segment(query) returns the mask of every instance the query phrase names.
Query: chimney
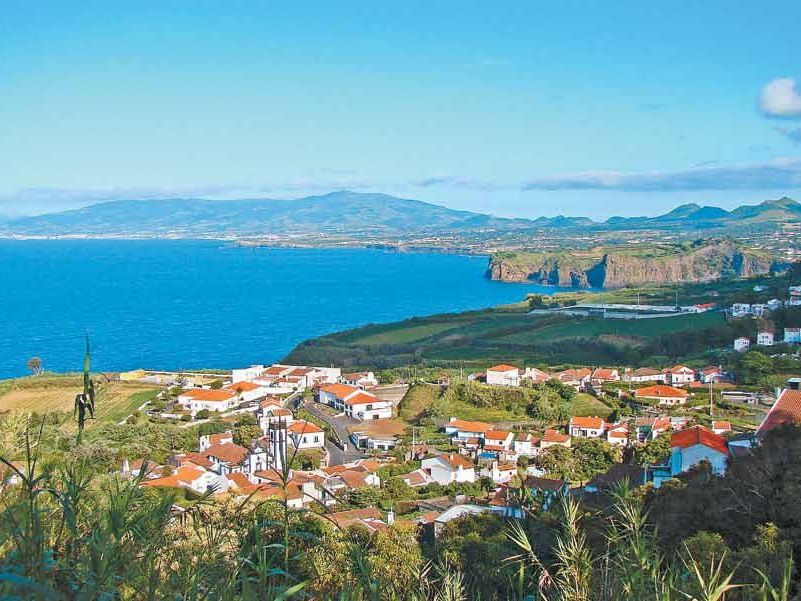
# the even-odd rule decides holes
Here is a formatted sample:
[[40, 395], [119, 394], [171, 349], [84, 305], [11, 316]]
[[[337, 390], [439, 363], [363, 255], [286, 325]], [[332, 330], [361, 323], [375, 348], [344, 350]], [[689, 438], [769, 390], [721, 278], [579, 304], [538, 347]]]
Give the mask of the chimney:
[[393, 507], [392, 509], [391, 507], [387, 513], [387, 518], [386, 520], [388, 525], [393, 525], [395, 521], [395, 516]]
[[449, 418], [449, 422], [452, 422], [456, 421], [457, 418], [455, 416], [452, 416]]

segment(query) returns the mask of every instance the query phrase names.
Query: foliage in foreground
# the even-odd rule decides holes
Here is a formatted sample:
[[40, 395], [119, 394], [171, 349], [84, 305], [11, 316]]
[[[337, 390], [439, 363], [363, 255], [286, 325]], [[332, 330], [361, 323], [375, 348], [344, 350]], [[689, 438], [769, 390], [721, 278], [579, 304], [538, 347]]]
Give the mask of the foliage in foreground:
[[[782, 537], [789, 525], [761, 524], [750, 542], [729, 550], [721, 535], [698, 530], [672, 547], [665, 545], [647, 511], [644, 494], [622, 485], [596, 503], [581, 503], [573, 497], [558, 498], [546, 512], [539, 502], [524, 493], [515, 501], [526, 517], [513, 521], [489, 513], [453, 521], [443, 528], [436, 539], [419, 536], [415, 527], [404, 520], [373, 533], [358, 526], [338, 529], [325, 512], [291, 511], [283, 501], [204, 496], [185, 510], [176, 510], [177, 493], [143, 488], [138, 481], [105, 474], [83, 458], [56, 465], [41, 465], [41, 427], [24, 435], [25, 463], [11, 463], [0, 458], [6, 471], [21, 481], [0, 491], [0, 597], [12, 599], [259, 599], [413, 599], [534, 599], [554, 601], [665, 601], [691, 598], [700, 601], [790, 600], [795, 582], [790, 542]], [[691, 482], [679, 492], [666, 491], [662, 504], [679, 494], [685, 502]], [[659, 499], [648, 503], [651, 512], [660, 507]]]

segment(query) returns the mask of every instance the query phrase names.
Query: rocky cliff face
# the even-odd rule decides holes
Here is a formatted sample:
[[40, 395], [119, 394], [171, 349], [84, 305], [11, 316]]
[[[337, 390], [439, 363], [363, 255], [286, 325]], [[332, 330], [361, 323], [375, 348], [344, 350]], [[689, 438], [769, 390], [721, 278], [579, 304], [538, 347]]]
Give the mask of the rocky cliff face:
[[569, 287], [617, 288], [636, 285], [710, 281], [724, 277], [752, 276], [769, 272], [772, 260], [765, 254], [740, 248], [732, 242], [724, 241], [687, 249], [677, 246], [674, 252], [667, 252], [661, 247], [658, 252], [649, 253], [646, 249], [638, 249], [635, 253], [624, 249], [613, 250], [595, 249], [583, 251], [556, 253], [506, 254], [491, 257], [488, 270], [490, 279], [513, 282], [531, 281], [544, 284]]

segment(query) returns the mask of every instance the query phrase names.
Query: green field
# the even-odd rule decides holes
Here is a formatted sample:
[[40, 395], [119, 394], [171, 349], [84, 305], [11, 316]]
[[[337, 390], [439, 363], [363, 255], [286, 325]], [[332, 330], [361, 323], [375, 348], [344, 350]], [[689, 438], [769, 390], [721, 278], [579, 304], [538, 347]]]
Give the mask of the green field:
[[[787, 280], [777, 276], [761, 276], [756, 278], [725, 280], [676, 286], [646, 287], [601, 291], [567, 291], [548, 296], [534, 295], [525, 302], [483, 310], [418, 318], [387, 324], [374, 324], [310, 340], [299, 345], [283, 360], [288, 363], [325, 365], [333, 363], [348, 368], [388, 369], [403, 366], [418, 366], [469, 371], [482, 370], [492, 364], [501, 362], [544, 367], [562, 365], [668, 366], [677, 361], [698, 362], [719, 361], [721, 352], [729, 348], [736, 336], [755, 336], [758, 323], [753, 320], [726, 321], [721, 311], [666, 317], [629, 320], [573, 317], [559, 314], [529, 314], [529, 309], [573, 305], [577, 303], [613, 303], [655, 305], [672, 305], [678, 296], [679, 304], [717, 303], [721, 308], [735, 302], [764, 302], [771, 298], [784, 298], [787, 294]], [[759, 293], [752, 291], [756, 283], [767, 288]]]
[[529, 328], [499, 338], [499, 340], [513, 344], [530, 344], [543, 341], [582, 337], [594, 337], [602, 335], [608, 335], [628, 337], [650, 337], [667, 334], [680, 330], [711, 327], [725, 323], [723, 314], [718, 312], [702, 313], [671, 317], [630, 320], [571, 318], [545, 326], [534, 324]]

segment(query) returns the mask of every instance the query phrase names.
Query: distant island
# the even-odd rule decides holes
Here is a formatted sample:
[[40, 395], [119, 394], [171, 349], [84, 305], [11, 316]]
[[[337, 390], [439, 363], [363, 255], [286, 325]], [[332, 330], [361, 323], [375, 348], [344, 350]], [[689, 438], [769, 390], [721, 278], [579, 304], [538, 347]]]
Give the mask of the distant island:
[[686, 204], [658, 217], [612, 217], [602, 223], [583, 217], [502, 218], [491, 215], [452, 209], [436, 204], [382, 194], [340, 191], [291, 200], [261, 199], [228, 200], [176, 199], [116, 200], [95, 204], [79, 209], [0, 221], [0, 236], [69, 237], [123, 237], [228, 238], [266, 244], [296, 241], [303, 245], [309, 237], [322, 235], [331, 240], [373, 241], [378, 240], [414, 240], [431, 245], [456, 239], [466, 241], [472, 236], [498, 240], [506, 246], [525, 241], [527, 236], [544, 230], [581, 231], [605, 235], [611, 232], [659, 230], [663, 232], [709, 232], [715, 235], [729, 235], [747, 228], [751, 231], [789, 224], [801, 225], [801, 204], [789, 198], [766, 201], [757, 205], [745, 205], [729, 211], [716, 207]]

